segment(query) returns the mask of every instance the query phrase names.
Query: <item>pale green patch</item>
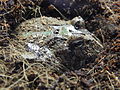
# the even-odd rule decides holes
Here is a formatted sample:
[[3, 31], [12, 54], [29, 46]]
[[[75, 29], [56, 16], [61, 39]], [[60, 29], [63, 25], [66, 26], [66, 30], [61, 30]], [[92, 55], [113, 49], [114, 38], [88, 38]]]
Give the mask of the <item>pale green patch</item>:
[[62, 27], [59, 33], [61, 35], [68, 35], [69, 31], [66, 29], [68, 28]]
[[26, 32], [22, 33], [22, 37], [27, 38], [31, 36], [33, 37], [44, 36], [48, 36], [54, 34], [50, 31], [42, 32], [35, 32], [29, 31], [31, 32]]

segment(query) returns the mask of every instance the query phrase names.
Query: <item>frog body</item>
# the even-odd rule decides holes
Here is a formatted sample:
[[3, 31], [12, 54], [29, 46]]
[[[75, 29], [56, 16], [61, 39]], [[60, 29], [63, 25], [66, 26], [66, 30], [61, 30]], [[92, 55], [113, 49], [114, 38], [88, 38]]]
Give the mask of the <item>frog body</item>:
[[[33, 53], [38, 57], [34, 58], [41, 61], [42, 59], [43, 61], [47, 60], [47, 58], [53, 57], [57, 59], [56, 56], [57, 56], [63, 59], [64, 60], [69, 60], [69, 55], [72, 55], [67, 52], [71, 51], [75, 52], [77, 51], [76, 49], [74, 50], [71, 49], [71, 45], [73, 45], [73, 47], [76, 47], [75, 43], [76, 44], [78, 44], [77, 48], [87, 57], [90, 55], [96, 56], [100, 51], [103, 47], [103, 46], [100, 41], [95, 35], [91, 33], [86, 29], [82, 27], [83, 28], [79, 27], [78, 26], [76, 30], [75, 24], [77, 24], [74, 22], [79, 22], [79, 24], [84, 24], [84, 20], [80, 17], [76, 17], [71, 20], [67, 21], [55, 19], [56, 18], [46, 17], [43, 17], [39, 18], [35, 18], [24, 22], [17, 27], [16, 30], [18, 32], [18, 36], [19, 40], [24, 41], [27, 46], [32, 49], [28, 50]], [[33, 48], [31, 47], [36, 46], [40, 48], [37, 51]], [[61, 51], [66, 53], [68, 57], [67, 57], [60, 53]], [[35, 45], [28, 46], [31, 44], [29, 43], [34, 43]], [[70, 44], [73, 39], [74, 44]], [[80, 56], [79, 53], [76, 54], [79, 56]], [[85, 26], [83, 25], [77, 25], [80, 26]], [[77, 41], [75, 40], [78, 40], [78, 43], [76, 43]], [[84, 43], [84, 40], [86, 44], [82, 44]], [[85, 48], [86, 46], [88, 49], [88, 50]], [[55, 55], [58, 53], [60, 55]], [[80, 63], [82, 62], [80, 58]], [[28, 59], [30, 58], [28, 57], [27, 57]], [[86, 51], [83, 50], [85, 49]], [[84, 60], [83, 57], [82, 59]], [[24, 56], [23, 54], [22, 56]], [[80, 43], [81, 42], [83, 43]], [[89, 45], [90, 44], [92, 45]], [[99, 48], [101, 49], [98, 49]]]

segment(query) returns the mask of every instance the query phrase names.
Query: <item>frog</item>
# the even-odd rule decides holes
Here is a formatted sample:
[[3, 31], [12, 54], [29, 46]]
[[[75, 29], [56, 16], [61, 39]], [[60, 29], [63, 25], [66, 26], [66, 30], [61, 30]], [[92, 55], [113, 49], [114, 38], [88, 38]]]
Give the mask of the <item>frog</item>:
[[[92, 56], [92, 52], [96, 52], [93, 54], [96, 55], [101, 51], [97, 50], [98, 46], [99, 48], [103, 48], [103, 46], [100, 40], [92, 33], [88, 31], [85, 27], [85, 23], [81, 16], [73, 18], [72, 20], [68, 20], [68, 21], [57, 19], [58, 18], [49, 17], [43, 16], [45, 17], [35, 18], [31, 19], [26, 21], [22, 23], [16, 28], [17, 34], [17, 38], [19, 38], [19, 40], [24, 41], [24, 45], [28, 46], [27, 47], [28, 52], [30, 52], [33, 54], [34, 58], [31, 58], [39, 61], [45, 61], [49, 59], [50, 58], [55, 58], [51, 60], [53, 60], [57, 61], [57, 57], [59, 57], [65, 61], [70, 59], [66, 59], [65, 60], [66, 56], [64, 56], [64, 53], [68, 53], [70, 51], [76, 52], [73, 50], [71, 50], [71, 46], [71, 41], [76, 42], [72, 45], [74, 45], [73, 47], [77, 44], [78, 44], [78, 47], [84, 47], [84, 46], [80, 46], [83, 45], [80, 43], [79, 45], [79, 41], [92, 42], [93, 43], [87, 43], [92, 45], [90, 45], [85, 46], [86, 47], [89, 48], [89, 47], [94, 48], [96, 49], [90, 49], [88, 50], [93, 50], [87, 53], [86, 54], [87, 50], [85, 48], [86, 52], [85, 51], [84, 55], [89, 56], [88, 53], [90, 53]], [[27, 53], [22, 53], [21, 57], [22, 56], [26, 59], [30, 59], [28, 55], [33, 56]], [[61, 53], [60, 52], [65, 52], [61, 55]], [[70, 54], [67, 54], [68, 58]], [[84, 50], [81, 50], [81, 51], [82, 52]], [[84, 48], [79, 48], [82, 49], [83, 49]], [[78, 43], [76, 43], [77, 42], [78, 40]], [[81, 42], [83, 43], [85, 42]], [[57, 55], [58, 53], [59, 55]], [[59, 56], [60, 54], [61, 56]], [[63, 57], [65, 58], [62, 58]], [[84, 59], [83, 60], [84, 62]]]

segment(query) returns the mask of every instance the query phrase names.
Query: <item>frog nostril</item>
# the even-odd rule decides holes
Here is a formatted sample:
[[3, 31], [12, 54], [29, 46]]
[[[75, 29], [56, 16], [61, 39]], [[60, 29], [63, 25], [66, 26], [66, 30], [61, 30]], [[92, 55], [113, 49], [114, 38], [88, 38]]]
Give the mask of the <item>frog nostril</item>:
[[71, 28], [70, 30], [69, 28], [69, 32], [72, 32]]

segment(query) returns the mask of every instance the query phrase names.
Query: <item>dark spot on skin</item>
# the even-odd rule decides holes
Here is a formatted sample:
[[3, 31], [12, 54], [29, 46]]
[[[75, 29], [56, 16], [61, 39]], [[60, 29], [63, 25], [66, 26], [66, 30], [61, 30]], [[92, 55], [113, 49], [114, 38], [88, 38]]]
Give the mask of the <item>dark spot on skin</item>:
[[54, 32], [54, 34], [59, 34], [59, 29], [56, 29]]
[[37, 27], [37, 29], [40, 29], [40, 27]]

